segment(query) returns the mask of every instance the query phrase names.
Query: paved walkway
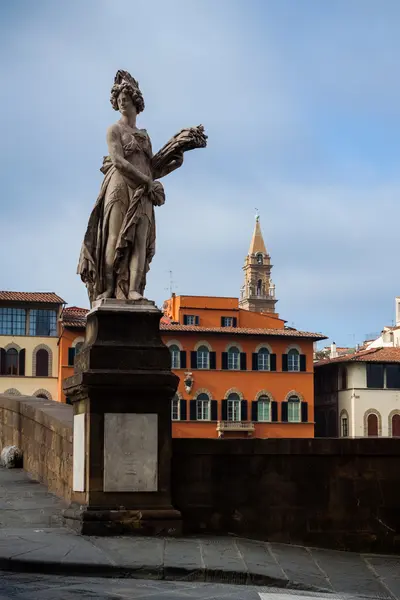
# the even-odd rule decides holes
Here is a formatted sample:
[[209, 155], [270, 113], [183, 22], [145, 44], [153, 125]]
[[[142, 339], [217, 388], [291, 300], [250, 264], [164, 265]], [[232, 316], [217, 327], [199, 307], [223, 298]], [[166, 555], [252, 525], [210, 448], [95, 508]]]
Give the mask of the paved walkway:
[[266, 543], [231, 537], [179, 538], [114, 537], [106, 538], [78, 536], [62, 526], [61, 513], [64, 503], [46, 491], [44, 486], [30, 479], [24, 471], [0, 469], [0, 570], [110, 577], [125, 577], [248, 584], [314, 591], [324, 591], [363, 597], [400, 600], [400, 557], [390, 557], [349, 553], [272, 543]]

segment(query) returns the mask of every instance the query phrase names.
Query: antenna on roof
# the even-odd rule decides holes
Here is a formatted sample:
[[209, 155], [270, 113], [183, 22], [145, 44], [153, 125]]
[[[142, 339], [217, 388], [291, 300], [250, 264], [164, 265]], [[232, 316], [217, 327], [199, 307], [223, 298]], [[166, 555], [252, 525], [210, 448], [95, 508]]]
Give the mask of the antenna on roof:
[[176, 284], [174, 280], [173, 279], [173, 274], [172, 270], [170, 270], [168, 271], [169, 275], [169, 286], [165, 288], [165, 289], [167, 292], [168, 290], [171, 297], [174, 292], [174, 289]]

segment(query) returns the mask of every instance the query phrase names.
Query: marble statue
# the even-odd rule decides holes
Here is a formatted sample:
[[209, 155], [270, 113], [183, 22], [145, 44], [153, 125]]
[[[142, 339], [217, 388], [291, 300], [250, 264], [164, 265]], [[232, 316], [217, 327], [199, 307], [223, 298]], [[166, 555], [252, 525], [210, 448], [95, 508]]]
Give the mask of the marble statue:
[[113, 108], [121, 113], [121, 118], [107, 130], [108, 156], [104, 158], [101, 170], [104, 178], [97, 200], [90, 216], [80, 255], [78, 273], [87, 287], [90, 301], [109, 298], [140, 300], [143, 296], [150, 263], [155, 253], [156, 236], [154, 207], [163, 205], [165, 201], [164, 188], [158, 180], [183, 165], [183, 152], [206, 146], [207, 137], [202, 126], [184, 129], [174, 136], [157, 154], [153, 155], [150, 137], [145, 129], [139, 129], [136, 123], [137, 115], [144, 110], [144, 100], [137, 81], [128, 72], [119, 70], [116, 74], [110, 100]]

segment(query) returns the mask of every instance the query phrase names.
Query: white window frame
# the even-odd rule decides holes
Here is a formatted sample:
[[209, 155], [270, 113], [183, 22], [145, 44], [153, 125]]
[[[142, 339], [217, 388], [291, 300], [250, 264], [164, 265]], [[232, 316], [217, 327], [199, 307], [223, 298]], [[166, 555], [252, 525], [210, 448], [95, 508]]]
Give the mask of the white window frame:
[[287, 354], [287, 357], [288, 371], [293, 372], [299, 372], [300, 370], [300, 355], [299, 350], [291, 348]]
[[200, 398], [198, 397], [196, 400], [196, 420], [201, 421], [210, 421], [211, 419], [210, 408], [211, 404], [210, 403], [210, 399]]
[[223, 317], [223, 327], [233, 327], [233, 317]]
[[270, 353], [268, 349], [266, 348], [261, 348], [258, 352], [257, 360], [258, 370], [261, 371], [270, 371]]
[[179, 347], [175, 344], [172, 344], [169, 348], [171, 356], [171, 368], [174, 369], [179, 369], [181, 368], [180, 363], [180, 351]]
[[[341, 418], [341, 437], [349, 437], [349, 428], [348, 417], [345, 413]], [[346, 427], [346, 433], [345, 435], [344, 430]]]
[[[293, 394], [293, 395], [289, 397], [287, 406], [288, 412], [288, 422], [296, 423], [301, 422], [301, 402], [299, 397]], [[297, 400], [291, 400], [292, 396], [297, 398]]]
[[[205, 370], [210, 369], [210, 352], [209, 350], [206, 346], [202, 345], [197, 349], [196, 362], [196, 368], [198, 369]], [[201, 349], [204, 348], [204, 350]]]
[[[180, 419], [180, 397], [176, 396], [172, 399], [171, 404], [171, 420], [174, 421], [179, 421]], [[174, 406], [176, 406], [176, 417], [174, 417]]]
[[241, 422], [241, 402], [240, 398], [229, 398], [228, 396], [227, 403], [227, 420], [230, 422]]
[[[232, 346], [228, 351], [227, 364], [228, 370], [240, 370], [240, 350], [236, 346]], [[235, 350], [234, 352], [232, 351]]]
[[257, 405], [257, 418], [258, 422], [271, 422], [271, 400], [264, 396], [259, 398]]

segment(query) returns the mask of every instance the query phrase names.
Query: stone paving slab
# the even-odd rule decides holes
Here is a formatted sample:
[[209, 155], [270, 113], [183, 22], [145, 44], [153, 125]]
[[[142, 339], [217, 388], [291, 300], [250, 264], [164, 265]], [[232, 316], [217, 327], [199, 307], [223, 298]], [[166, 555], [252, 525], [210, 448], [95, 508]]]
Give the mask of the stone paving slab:
[[[19, 508], [2, 509], [0, 503], [0, 569], [22, 573], [52, 573], [116, 578], [129, 577], [138, 579], [173, 580], [192, 582], [213, 582], [262, 585], [276, 588], [336, 594], [387, 600], [400, 600], [400, 557], [391, 557], [350, 553], [263, 542], [233, 537], [167, 538], [133, 537], [90, 537], [80, 536], [61, 526], [61, 512], [65, 505], [62, 501], [49, 495], [45, 487], [37, 483], [31, 483], [27, 474], [19, 470], [6, 471], [0, 468], [0, 501]], [[47, 526], [54, 521], [56, 526]]]

